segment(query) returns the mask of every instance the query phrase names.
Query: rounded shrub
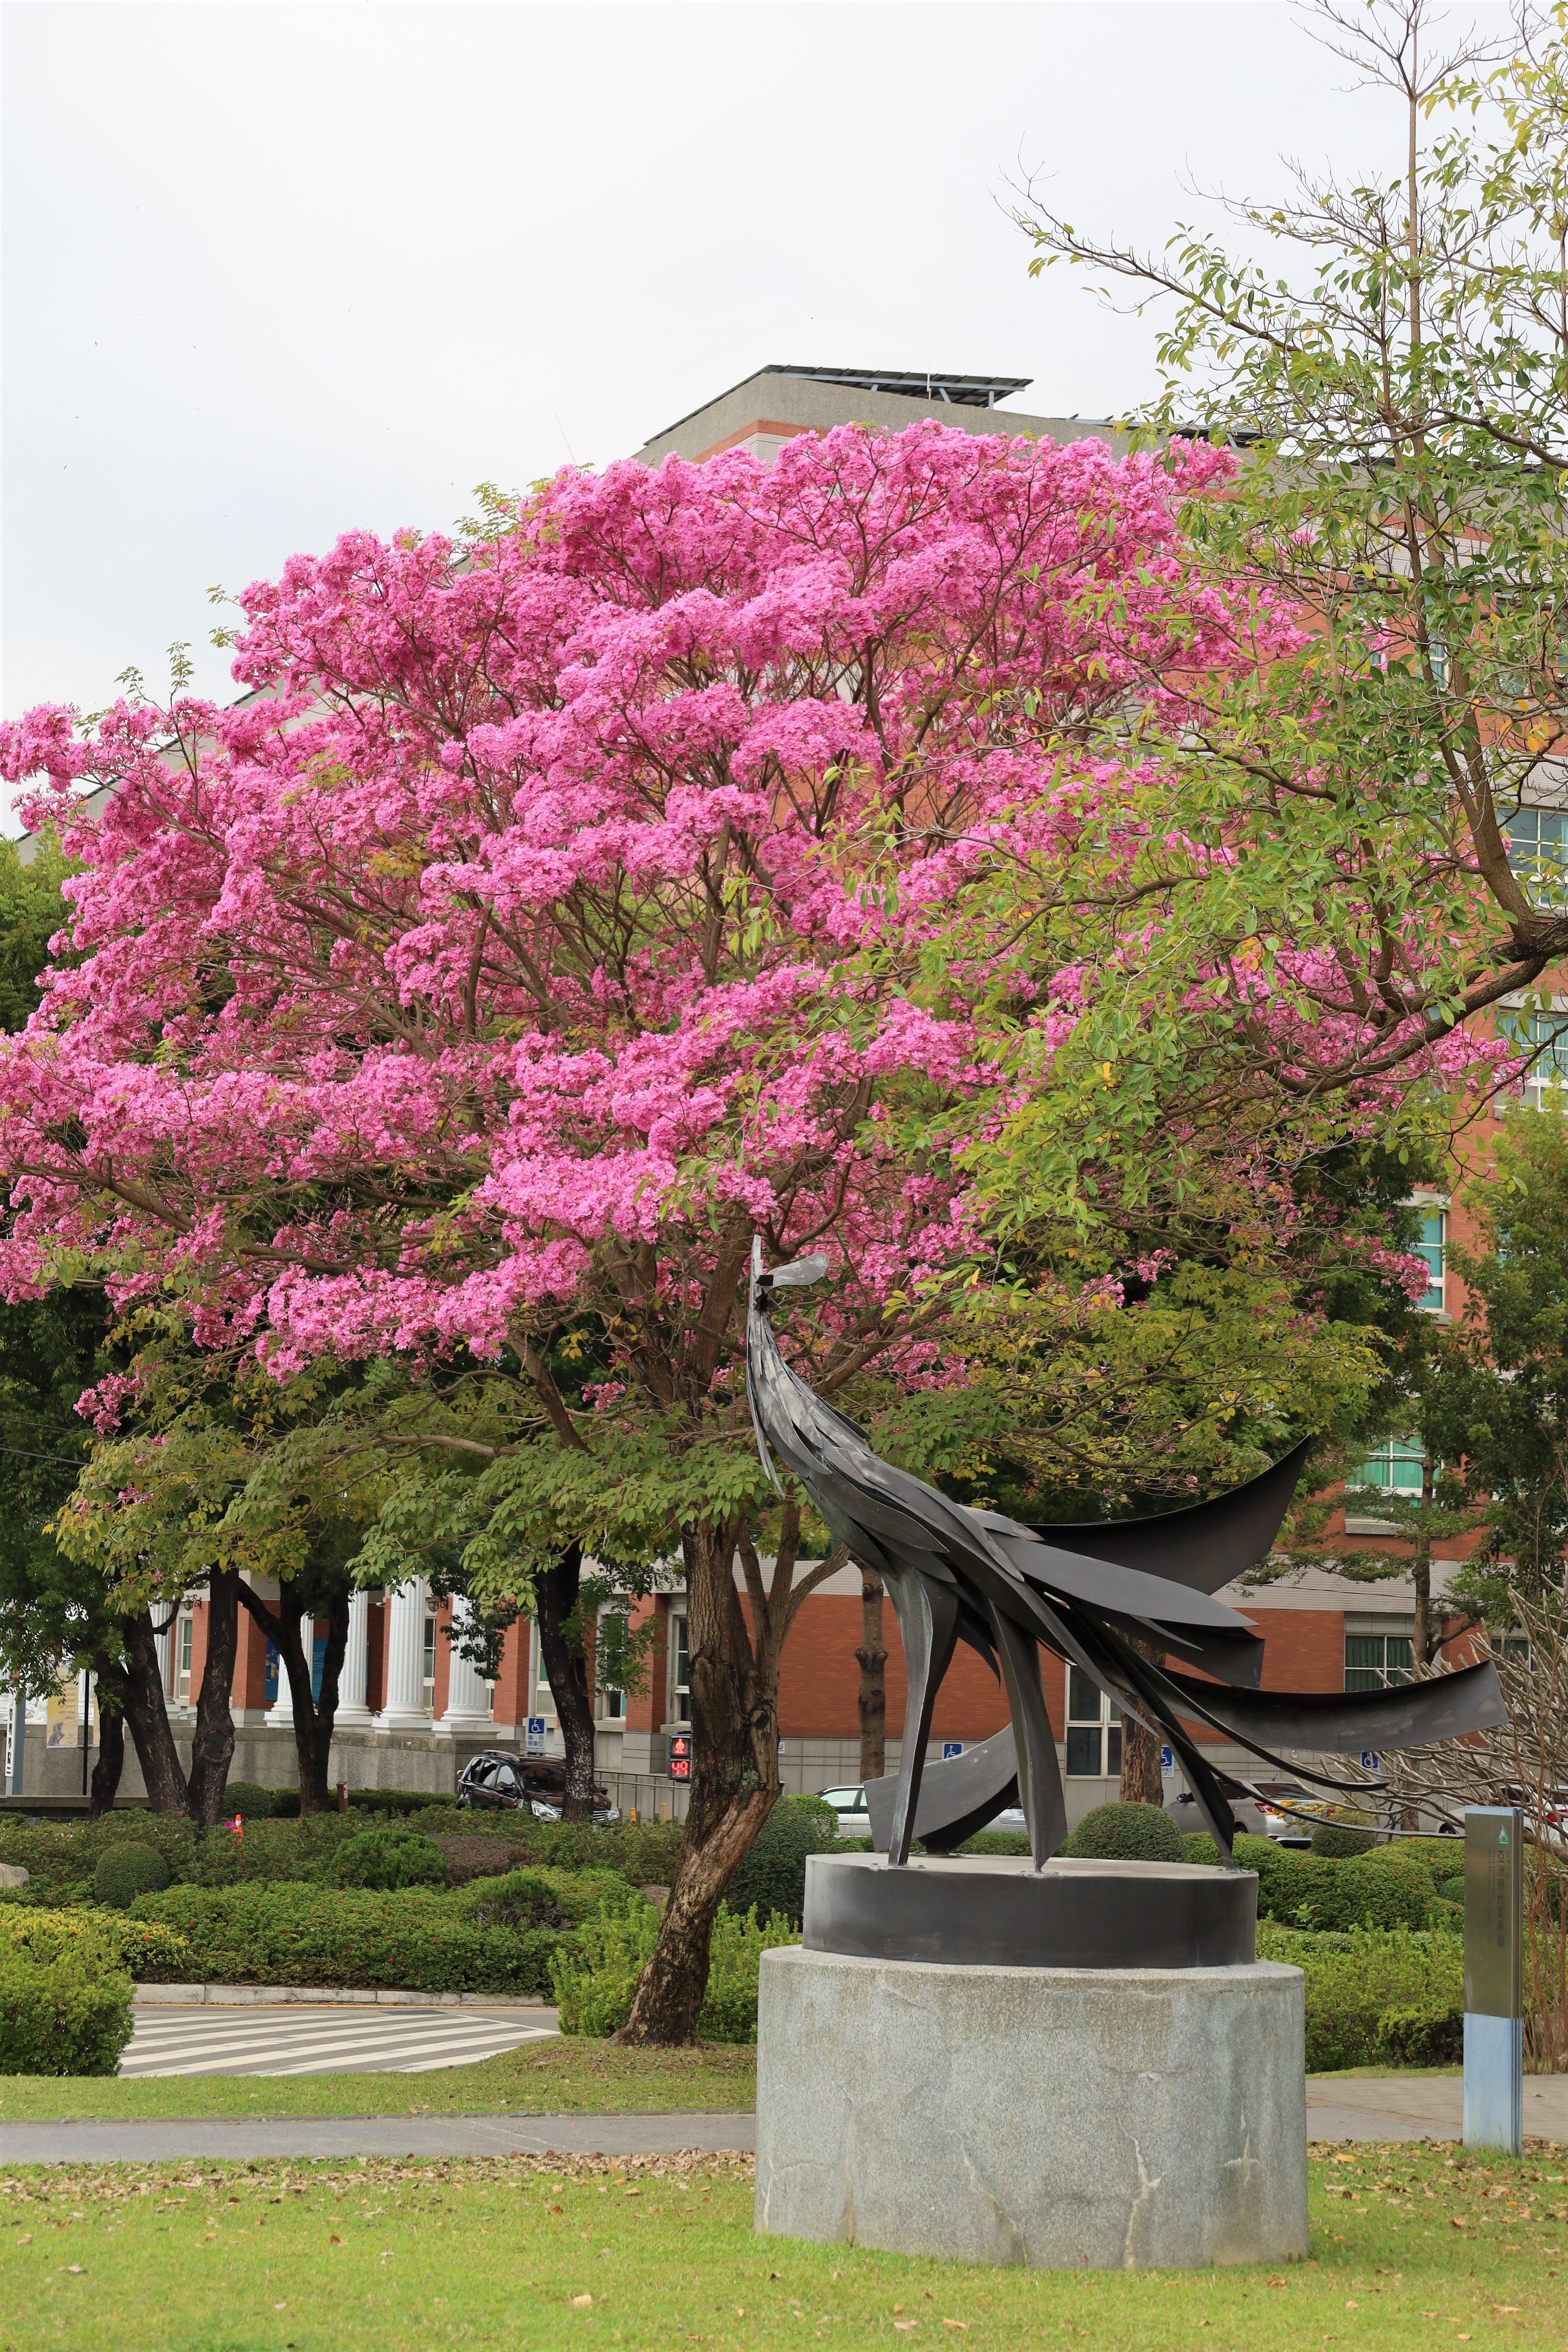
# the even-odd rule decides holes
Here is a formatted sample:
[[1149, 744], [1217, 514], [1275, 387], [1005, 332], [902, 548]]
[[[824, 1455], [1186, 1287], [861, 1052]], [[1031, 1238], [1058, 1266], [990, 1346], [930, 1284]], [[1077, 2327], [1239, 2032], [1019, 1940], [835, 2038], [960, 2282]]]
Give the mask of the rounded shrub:
[[1059, 1851], [1068, 1857], [1184, 1864], [1188, 1856], [1183, 1833], [1161, 1807], [1142, 1802], [1116, 1801], [1093, 1808], [1065, 1842]]
[[127, 1909], [138, 1895], [160, 1891], [170, 1885], [171, 1873], [161, 1853], [147, 1845], [123, 1843], [109, 1848], [100, 1856], [94, 1874], [93, 1889], [97, 1902], [117, 1909]]
[[447, 1864], [440, 1852], [429, 1839], [395, 1822], [379, 1823], [344, 1840], [336, 1849], [335, 1868], [340, 1885], [390, 1890], [423, 1886], [445, 1886], [447, 1882]]
[[275, 1792], [258, 1784], [240, 1780], [229, 1782], [225, 1790], [224, 1808], [227, 1816], [238, 1815], [243, 1821], [270, 1818], [274, 1811]]
[[781, 1797], [727, 1885], [723, 1899], [734, 1916], [742, 1916], [753, 1907], [763, 1922], [775, 1913], [798, 1926], [803, 1916], [806, 1860], [811, 1853], [834, 1849], [837, 1843], [837, 1814], [819, 1799]]
[[22, 1952], [0, 1952], [0, 2075], [114, 2075], [122, 2051], [132, 2037], [133, 1985], [128, 1974], [95, 1965], [88, 1955], [68, 1955], [41, 1965]]
[[1447, 1903], [1457, 1905], [1462, 1908], [1465, 1901], [1465, 1881], [1463, 1873], [1441, 1880], [1436, 1888], [1437, 1896]]
[[1377, 1843], [1373, 1830], [1346, 1820], [1325, 1820], [1315, 1822], [1310, 1838], [1310, 1851], [1315, 1854], [1336, 1859], [1344, 1859], [1371, 1852]]

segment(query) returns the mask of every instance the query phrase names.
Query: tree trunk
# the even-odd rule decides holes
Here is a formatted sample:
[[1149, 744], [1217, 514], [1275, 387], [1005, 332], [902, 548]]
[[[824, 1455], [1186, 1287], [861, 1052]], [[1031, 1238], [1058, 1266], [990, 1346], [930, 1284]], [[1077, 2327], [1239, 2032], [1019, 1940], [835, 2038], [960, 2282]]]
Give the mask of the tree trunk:
[[125, 1747], [125, 1719], [118, 1706], [111, 1704], [101, 1675], [95, 1664], [94, 1671], [99, 1682], [99, 1713], [100, 1742], [97, 1760], [92, 1770], [89, 1793], [89, 1819], [96, 1820], [112, 1809], [122, 1774]]
[[539, 1630], [541, 1657], [555, 1706], [565, 1749], [565, 1778], [563, 1820], [592, 1821], [595, 1778], [595, 1721], [584, 1643], [579, 1642], [574, 1648], [563, 1629], [579, 1602], [582, 1559], [581, 1548], [574, 1543], [535, 1582], [535, 1614]]
[[879, 1576], [863, 1570], [862, 1590], [862, 1639], [855, 1654], [860, 1671], [858, 1699], [860, 1752], [859, 1769], [861, 1780], [883, 1778], [886, 1770], [886, 1651], [883, 1642], [883, 1606], [885, 1589]]
[[[1163, 1808], [1164, 1800], [1161, 1762], [1161, 1741], [1156, 1733], [1124, 1714], [1121, 1722], [1122, 1747], [1119, 1797], [1123, 1801], [1149, 1803]], [[1137, 1654], [1152, 1663], [1158, 1663], [1163, 1654], [1145, 1639], [1128, 1635], [1129, 1642]]]
[[636, 1989], [626, 2024], [614, 2039], [625, 2044], [690, 2045], [696, 2042], [707, 1982], [710, 1930], [724, 1889], [780, 1794], [776, 1701], [778, 1650], [786, 1626], [783, 1612], [769, 1612], [758, 1630], [759, 1658], [754, 1653], [733, 1579], [737, 1528], [702, 1525], [681, 1531], [687, 1575], [693, 1760], [689, 1809], [672, 1886], [663, 1910], [658, 1945]]
[[234, 1749], [231, 1695], [237, 1644], [239, 1571], [214, 1568], [209, 1571], [207, 1604], [208, 1642], [197, 1706], [188, 1790], [188, 1810], [200, 1829], [210, 1830], [218, 1820]]
[[150, 1805], [157, 1813], [184, 1814], [188, 1809], [187, 1784], [170, 1727], [150, 1612], [144, 1611], [124, 1623], [122, 1660], [114, 1660], [100, 1653], [93, 1661], [100, 1689], [112, 1693], [132, 1738]]
[[239, 1601], [276, 1648], [287, 1674], [297, 1755], [301, 1815], [337, 1810], [336, 1796], [329, 1777], [331, 1745], [349, 1627], [350, 1596], [346, 1591], [332, 1600], [327, 1612], [329, 1630], [323, 1658], [320, 1699], [312, 1696], [313, 1655], [307, 1655], [301, 1628], [303, 1612], [289, 1605], [289, 1587], [283, 1586], [275, 1611], [250, 1586], [240, 1585]]

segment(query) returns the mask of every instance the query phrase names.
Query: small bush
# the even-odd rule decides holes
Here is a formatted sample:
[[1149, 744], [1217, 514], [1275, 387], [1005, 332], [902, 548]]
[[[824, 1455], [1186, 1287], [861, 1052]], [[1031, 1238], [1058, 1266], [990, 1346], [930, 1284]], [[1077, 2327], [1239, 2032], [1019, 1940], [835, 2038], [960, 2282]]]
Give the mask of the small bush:
[[447, 1864], [432, 1841], [400, 1823], [377, 1824], [346, 1840], [337, 1850], [335, 1860], [337, 1882], [346, 1887], [374, 1888], [388, 1891], [416, 1886], [444, 1886], [447, 1883]]
[[956, 1850], [962, 1854], [1027, 1855], [1031, 1850], [1027, 1832], [988, 1830], [978, 1832]]
[[1092, 1809], [1058, 1850], [1068, 1857], [1183, 1863], [1187, 1857], [1183, 1834], [1162, 1808], [1151, 1804], [1115, 1801]]
[[[656, 1947], [659, 1916], [649, 1906], [592, 1922], [559, 1947], [551, 1962], [551, 1975], [563, 2033], [606, 2039], [625, 2025], [637, 1980]], [[761, 1925], [754, 1908], [741, 1917], [721, 1903], [715, 1920], [710, 1948], [710, 1973], [699, 2031], [710, 2040], [742, 2042], [756, 2041], [760, 1959], [764, 1949], [798, 1943], [799, 1936], [788, 1921], [776, 1916]]]
[[247, 1822], [272, 1818], [276, 1792], [260, 1785], [242, 1780], [230, 1780], [226, 1786], [222, 1810], [226, 1818], [239, 1817]]
[[618, 1874], [608, 1872], [563, 1872], [531, 1865], [499, 1878], [488, 1877], [471, 1882], [450, 1900], [451, 1911], [484, 1926], [498, 1925], [513, 1928], [574, 1927], [608, 1912], [618, 1913], [642, 1905], [646, 1898]]
[[1373, 1829], [1345, 1821], [1323, 1821], [1315, 1822], [1310, 1837], [1310, 1850], [1313, 1854], [1337, 1859], [1343, 1859], [1371, 1852], [1377, 1843]]
[[1463, 1873], [1444, 1880], [1436, 1886], [1436, 1893], [1439, 1899], [1450, 1905], [1458, 1905], [1462, 1912], [1465, 1897], [1465, 1882]]
[[1389, 2065], [1444, 2065], [1463, 2063], [1464, 2011], [1462, 2001], [1437, 2008], [1402, 2008], [1386, 2010], [1378, 2021], [1373, 2038], [1373, 2061]]
[[270, 1817], [274, 1819], [300, 1819], [301, 1811], [301, 1793], [298, 1788], [281, 1788], [271, 1791]]
[[113, 2075], [117, 2071], [121, 2053], [132, 2037], [133, 1988], [129, 1975], [94, 1966], [73, 1955], [42, 1962], [17, 1949], [0, 1950], [0, 2074], [44, 2076]]
[[798, 1926], [803, 1916], [806, 1858], [812, 1853], [838, 1849], [837, 1814], [820, 1799], [780, 1797], [732, 1875], [723, 1895], [725, 1903], [737, 1916], [753, 1909], [764, 1916], [777, 1914]]
[[160, 1890], [169, 1885], [171, 1874], [164, 1858], [153, 1848], [134, 1843], [110, 1849], [99, 1860], [92, 1882], [97, 1901], [114, 1909], [127, 1909], [138, 1895]]

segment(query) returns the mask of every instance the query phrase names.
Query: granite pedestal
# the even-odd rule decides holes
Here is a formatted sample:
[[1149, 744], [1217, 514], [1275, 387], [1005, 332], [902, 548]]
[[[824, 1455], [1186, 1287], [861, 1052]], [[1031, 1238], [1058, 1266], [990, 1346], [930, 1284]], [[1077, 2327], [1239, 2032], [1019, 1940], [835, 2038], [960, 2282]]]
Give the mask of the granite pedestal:
[[[1160, 1926], [1195, 1880], [1222, 1876], [1158, 1865], [1054, 1864], [1038, 1874], [1008, 1860], [928, 1861], [891, 1874], [890, 1933], [906, 1940], [920, 1904], [968, 1927], [1004, 1917], [1014, 1944], [1032, 1906], [1044, 1953], [1095, 1943], [1079, 1930], [1084, 1910], [1106, 1912], [1108, 1870], [1142, 1909], [1158, 1966], [1045, 1965], [879, 1957], [819, 1948], [836, 1917], [863, 1942], [876, 1889], [823, 1874], [881, 1865], [872, 1859], [815, 1857], [808, 1870], [806, 1946], [763, 1955], [759, 2014], [756, 2228], [775, 2234], [968, 2260], [1058, 2268], [1178, 2268], [1298, 2260], [1308, 2252], [1303, 1978], [1247, 1956], [1182, 1965], [1183, 1940]], [[1227, 1901], [1255, 1918], [1256, 1884], [1232, 1875]], [[1234, 1933], [1198, 1903], [1198, 1941]], [[1021, 1884], [997, 1894], [997, 1873]]]

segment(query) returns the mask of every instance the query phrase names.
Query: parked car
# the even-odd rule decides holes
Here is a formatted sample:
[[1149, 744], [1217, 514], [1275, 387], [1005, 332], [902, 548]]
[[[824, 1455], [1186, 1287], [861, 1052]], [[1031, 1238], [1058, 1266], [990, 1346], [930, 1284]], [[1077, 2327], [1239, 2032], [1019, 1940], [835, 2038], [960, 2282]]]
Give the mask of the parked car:
[[[835, 1787], [817, 1792], [822, 1801], [833, 1806], [839, 1815], [838, 1835], [846, 1839], [871, 1838], [872, 1831], [865, 1797], [864, 1785]], [[1026, 1830], [1026, 1818], [1020, 1807], [1015, 1806], [1006, 1809], [986, 1826], [991, 1829], [1023, 1832]]]
[[[1248, 1788], [1221, 1776], [1221, 1787], [1242, 1833], [1268, 1837], [1284, 1846], [1309, 1847], [1314, 1822], [1332, 1810], [1326, 1799], [1313, 1796], [1300, 1785], [1285, 1780], [1258, 1781]], [[1163, 1808], [1184, 1833], [1203, 1831], [1204, 1825], [1192, 1793], [1184, 1790]]]
[[838, 1814], [838, 1835], [847, 1839], [869, 1839], [872, 1833], [863, 1786], [839, 1786], [816, 1792], [822, 1801], [832, 1806]]
[[[459, 1777], [456, 1801], [459, 1808], [476, 1810], [528, 1809], [540, 1820], [559, 1822], [562, 1818], [565, 1786], [565, 1769], [562, 1762], [523, 1759], [502, 1751], [488, 1751], [472, 1758]], [[620, 1819], [605, 1789], [596, 1783], [593, 1790], [593, 1822], [602, 1826]]]

